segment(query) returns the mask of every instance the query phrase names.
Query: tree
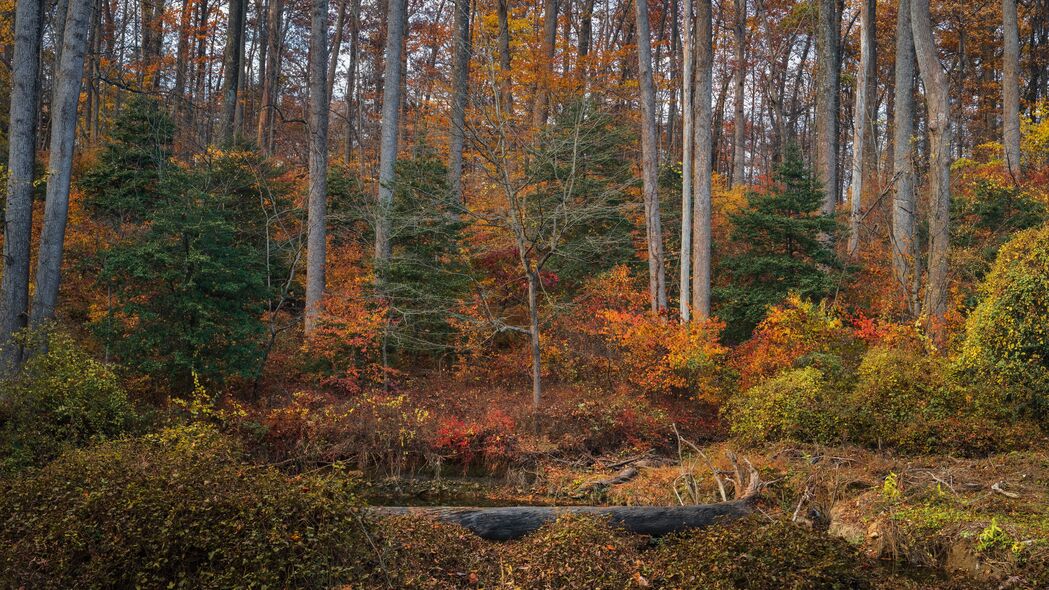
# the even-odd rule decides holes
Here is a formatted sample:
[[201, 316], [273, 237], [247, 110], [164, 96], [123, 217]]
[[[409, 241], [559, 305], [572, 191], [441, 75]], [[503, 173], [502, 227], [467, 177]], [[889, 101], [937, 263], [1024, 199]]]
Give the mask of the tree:
[[822, 184], [824, 195], [822, 210], [825, 215], [833, 215], [837, 203], [838, 177], [840, 85], [840, 54], [839, 41], [841, 16], [837, 0], [819, 0], [818, 21], [816, 33], [817, 68], [815, 121], [816, 127], [816, 167], [819, 180]]
[[272, 111], [276, 108], [279, 65], [281, 58], [281, 37], [284, 5], [283, 0], [269, 0], [265, 39], [267, 44], [263, 69], [261, 96], [261, 106], [258, 113], [256, 136], [256, 142], [263, 154], [268, 154], [272, 149], [273, 115]]
[[859, 246], [859, 236], [862, 206], [864, 158], [867, 142], [870, 138], [866, 133], [871, 129], [874, 116], [874, 92], [877, 84], [876, 77], [876, 44], [875, 40], [876, 4], [875, 0], [863, 0], [860, 12], [861, 57], [858, 65], [854, 109], [852, 174], [850, 196], [850, 229], [848, 247], [850, 255], [856, 252]]
[[911, 314], [916, 317], [920, 314], [920, 303], [918, 295], [917, 251], [915, 217], [917, 204], [915, 200], [912, 139], [914, 124], [914, 86], [915, 64], [913, 37], [911, 29], [910, 0], [899, 0], [897, 16], [894, 83], [895, 93], [893, 116], [893, 173], [895, 190], [892, 207], [892, 227], [891, 236], [894, 276], [899, 290]]
[[693, 133], [694, 113], [693, 86], [694, 75], [693, 54], [693, 35], [694, 25], [693, 0], [684, 0], [684, 28], [681, 48], [683, 61], [682, 80], [682, 207], [679, 294], [680, 298], [679, 307], [682, 321], [690, 321], [691, 299], [691, 264], [693, 214], [692, 207], [693, 193], [692, 189], [694, 157], [694, 137]]
[[1020, 56], [1017, 9], [1016, 0], [1002, 0], [1003, 30], [1003, 74], [1002, 81], [1003, 103], [1003, 139], [1006, 168], [1014, 179], [1019, 177], [1021, 172], [1020, 137], [1019, 61]]
[[230, 0], [229, 7], [229, 20], [227, 25], [225, 53], [223, 63], [224, 76], [222, 83], [223, 108], [220, 126], [220, 137], [222, 141], [230, 141], [239, 133], [238, 124], [238, 103], [240, 90], [239, 86], [243, 65], [244, 44], [247, 4], [246, 0]]
[[327, 36], [328, 0], [313, 0], [311, 18], [310, 59], [310, 139], [308, 217], [305, 322], [305, 331], [308, 336], [315, 327], [325, 289], [326, 255], [326, 211], [328, 163], [328, 127], [329, 121]]
[[543, 33], [541, 51], [537, 64], [533, 109], [532, 107], [533, 127], [539, 128], [545, 125], [549, 116], [550, 100], [550, 84], [553, 73], [559, 4], [559, 0], [543, 0]]
[[835, 225], [832, 218], [821, 213], [822, 193], [819, 183], [805, 166], [796, 147], [789, 146], [772, 185], [764, 191], [753, 190], [747, 194], [747, 207], [730, 217], [733, 223], [732, 240], [743, 248], [740, 254], [728, 258], [722, 263], [724, 272], [731, 278], [728, 284], [715, 290], [720, 302], [715, 313], [726, 325], [725, 339], [729, 342], [741, 342], [764, 317], [768, 307], [782, 302], [791, 291], [805, 298], [817, 300], [827, 295], [833, 286], [830, 270], [839, 267], [834, 252], [821, 238], [832, 235]]
[[743, 145], [745, 136], [744, 103], [744, 86], [746, 71], [746, 37], [747, 9], [746, 0], [735, 0], [734, 4], [736, 14], [733, 28], [735, 49], [735, 69], [734, 73], [735, 85], [733, 129], [734, 133], [732, 170], [730, 179], [733, 186], [745, 183], [745, 150]]
[[667, 307], [663, 242], [658, 193], [658, 157], [655, 105], [655, 93], [652, 72], [651, 39], [647, 0], [634, 0], [637, 29], [637, 51], [639, 63], [639, 82], [641, 97], [642, 125], [641, 135], [642, 143], [643, 193], [648, 257], [650, 301], [653, 312], [663, 312]]
[[385, 71], [383, 87], [382, 126], [381, 130], [378, 199], [378, 206], [375, 236], [375, 259], [379, 262], [389, 261], [391, 244], [389, 212], [392, 205], [398, 145], [401, 80], [401, 66], [406, 0], [389, 0], [387, 20], [387, 35], [385, 53]]
[[917, 64], [925, 90], [929, 144], [929, 172], [927, 181], [929, 198], [929, 237], [928, 268], [924, 307], [930, 333], [942, 338], [942, 322], [947, 308], [947, 295], [949, 236], [951, 137], [947, 80], [941, 65], [934, 39], [928, 0], [910, 0], [912, 30]]
[[711, 106], [713, 53], [712, 36], [712, 12], [710, 0], [698, 0], [695, 27], [695, 46], [696, 60], [694, 101], [693, 108], [695, 112], [694, 133], [694, 165], [692, 220], [692, 290], [692, 310], [705, 320], [710, 314], [711, 276], [711, 224], [712, 180], [712, 115]]
[[13, 334], [28, 325], [29, 288], [32, 230], [32, 206], [37, 134], [39, 58], [42, 29], [41, 3], [34, 0], [19, 0], [15, 8], [15, 33], [11, 77], [10, 115], [8, 133], [8, 170], [6, 206], [4, 213], [3, 272], [0, 286], [0, 372], [5, 372], [20, 364], [20, 350], [11, 340]]
[[36, 277], [36, 290], [32, 304], [30, 324], [36, 326], [54, 318], [59, 290], [66, 225], [68, 217], [69, 196], [76, 130], [77, 112], [81, 88], [88, 32], [95, 4], [94, 0], [70, 0], [69, 13], [66, 20], [62, 52], [56, 77], [55, 86], [44, 220], [41, 234]]
[[454, 199], [459, 203], [463, 203], [462, 184], [463, 152], [465, 117], [468, 95], [469, 69], [471, 51], [470, 44], [470, 0], [455, 0], [454, 9], [453, 68], [452, 109], [449, 134], [449, 144], [448, 185]]

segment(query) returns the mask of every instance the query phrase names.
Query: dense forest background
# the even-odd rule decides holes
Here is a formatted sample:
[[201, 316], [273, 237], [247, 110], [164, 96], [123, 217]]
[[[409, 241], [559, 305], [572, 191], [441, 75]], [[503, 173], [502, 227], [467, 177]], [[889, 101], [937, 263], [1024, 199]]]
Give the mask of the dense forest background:
[[[0, 317], [0, 511], [15, 515], [0, 527], [9, 551], [0, 580], [20, 587], [158, 586], [179, 578], [194, 587], [238, 587], [229, 573], [253, 561], [259, 584], [329, 587], [367, 578], [366, 586], [678, 587], [689, 580], [731, 584], [738, 573], [697, 565], [697, 555], [755, 540], [784, 543], [825, 567], [826, 581], [856, 574], [855, 588], [872, 582], [858, 553], [827, 538], [827, 529], [878, 556], [942, 571], [960, 543], [986, 580], [1049, 584], [1049, 478], [1044, 451], [1049, 418], [1049, 4], [1046, 0], [732, 0], [310, 0], [13, 0], [0, 4], [0, 150], [6, 187]], [[455, 528], [427, 530], [412, 519], [366, 522], [364, 504], [403, 501], [407, 489], [443, 498], [442, 476], [481, 476], [489, 501], [687, 504], [729, 499], [723, 475], [742, 491], [739, 454], [748, 454], [764, 481], [764, 514], [795, 524], [711, 533], [649, 552], [600, 523], [574, 519], [494, 558], [482, 544], [441, 567], [462, 574], [446, 579], [408, 537], [425, 536], [437, 547], [463, 537]], [[612, 572], [548, 579], [543, 563], [567, 559], [557, 541], [613, 547]], [[478, 566], [478, 555], [520, 568], [516, 579]], [[588, 479], [619, 466], [635, 470], [624, 481]], [[93, 493], [128, 507], [116, 516]], [[796, 587], [830, 587], [801, 575]], [[251, 529], [237, 544], [226, 533]]]

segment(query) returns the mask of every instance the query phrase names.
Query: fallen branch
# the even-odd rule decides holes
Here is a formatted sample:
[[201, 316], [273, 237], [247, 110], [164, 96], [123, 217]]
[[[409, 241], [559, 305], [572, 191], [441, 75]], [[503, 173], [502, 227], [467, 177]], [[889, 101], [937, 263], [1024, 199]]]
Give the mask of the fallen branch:
[[1000, 481], [991, 486], [991, 490], [1004, 496], [1011, 499], [1016, 499], [1020, 498], [1020, 495], [1016, 493], [1007, 491], [1001, 487], [1004, 482]]
[[587, 494], [598, 490], [610, 488], [615, 485], [625, 483], [633, 479], [639, 474], [639, 470], [632, 466], [628, 465], [613, 476], [593, 480], [585, 484], [579, 488], [578, 493], [583, 494]]

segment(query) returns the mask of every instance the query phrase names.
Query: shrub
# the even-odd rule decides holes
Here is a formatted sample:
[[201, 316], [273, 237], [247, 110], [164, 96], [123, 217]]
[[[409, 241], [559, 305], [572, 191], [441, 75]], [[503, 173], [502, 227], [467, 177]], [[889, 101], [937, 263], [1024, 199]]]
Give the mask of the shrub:
[[409, 589], [443, 589], [477, 587], [492, 587], [498, 575], [498, 561], [494, 554], [495, 546], [462, 527], [441, 522], [413, 514], [383, 518], [379, 524], [378, 531], [381, 542], [383, 561], [387, 566], [388, 581], [378, 576], [376, 582], [386, 581], [390, 587]]
[[731, 432], [746, 444], [787, 439], [800, 441], [829, 442], [835, 437], [836, 412], [829, 402], [829, 393], [823, 373], [814, 366], [786, 371], [732, 398], [724, 408], [723, 413], [730, 423]]
[[19, 374], [0, 384], [6, 399], [0, 411], [0, 471], [9, 471], [30, 465], [39, 465], [55, 457], [64, 449], [81, 446], [125, 433], [134, 428], [139, 420], [117, 377], [109, 367], [91, 358], [67, 335], [54, 332], [46, 334], [28, 334], [23, 337], [23, 344], [31, 349], [43, 343], [38, 339], [46, 339], [46, 350], [30, 357]]
[[981, 300], [966, 322], [964, 342], [954, 367], [963, 383], [973, 384], [983, 394], [974, 402], [994, 413], [1001, 408], [1014, 417], [1029, 417], [1041, 421], [1043, 426], [1049, 426], [1049, 224], [1040, 228], [1021, 232], [1002, 248], [981, 289]]
[[466, 421], [454, 416], [442, 419], [438, 426], [433, 444], [434, 450], [442, 459], [460, 465], [465, 471], [474, 466], [483, 465], [490, 473], [508, 465], [517, 455], [517, 440], [514, 420], [503, 411], [494, 408], [489, 410], [481, 421]]
[[158, 434], [69, 452], [43, 469], [0, 482], [0, 541], [6, 549], [0, 556], [0, 586], [36, 588], [224, 588], [271, 587], [325, 588], [359, 579], [370, 566], [372, 552], [365, 539], [362, 515], [344, 476], [289, 479], [272, 469], [241, 464], [238, 451], [226, 438], [203, 426], [168, 429]]
[[506, 549], [508, 564], [505, 568], [510, 587], [574, 589], [589, 590], [638, 588], [638, 537], [629, 537], [609, 525], [607, 521], [583, 516], [563, 515], [555, 522], [545, 526]]
[[650, 575], [656, 587], [679, 588], [707, 588], [715, 590], [731, 590], [776, 588], [788, 590], [819, 589], [858, 589], [871, 587], [873, 577], [854, 548], [845, 541], [787, 523], [766, 524], [748, 520], [725, 526], [712, 526], [671, 536], [664, 540], [649, 559]]
[[627, 394], [621, 391], [595, 392], [583, 398], [558, 399], [548, 407], [539, 418], [543, 427], [558, 443], [563, 450], [583, 451], [597, 455], [617, 451], [627, 447], [640, 447], [649, 448], [669, 443], [672, 436], [672, 421], [666, 413], [643, 396]]

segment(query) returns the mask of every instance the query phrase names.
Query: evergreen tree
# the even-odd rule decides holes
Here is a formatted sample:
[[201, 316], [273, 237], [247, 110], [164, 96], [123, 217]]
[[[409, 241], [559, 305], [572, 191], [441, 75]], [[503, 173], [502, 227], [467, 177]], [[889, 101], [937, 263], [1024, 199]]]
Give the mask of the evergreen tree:
[[817, 299], [825, 297], [834, 286], [829, 270], [840, 267], [827, 238], [835, 229], [835, 219], [819, 213], [824, 193], [819, 183], [805, 165], [798, 150], [793, 146], [788, 148], [783, 162], [776, 172], [774, 182], [766, 192], [750, 191], [747, 196], [748, 206], [730, 217], [733, 224], [732, 239], [741, 246], [741, 253], [723, 260], [720, 273], [725, 278], [725, 285], [715, 290], [718, 303], [716, 315], [726, 323], [725, 339], [729, 342], [739, 342], [747, 338], [764, 316], [768, 307], [781, 302], [791, 290], [806, 298]]

